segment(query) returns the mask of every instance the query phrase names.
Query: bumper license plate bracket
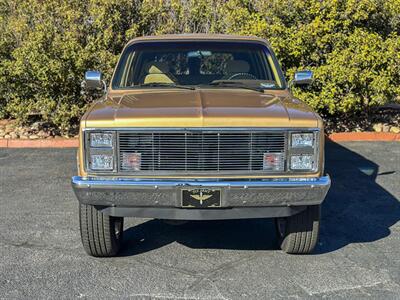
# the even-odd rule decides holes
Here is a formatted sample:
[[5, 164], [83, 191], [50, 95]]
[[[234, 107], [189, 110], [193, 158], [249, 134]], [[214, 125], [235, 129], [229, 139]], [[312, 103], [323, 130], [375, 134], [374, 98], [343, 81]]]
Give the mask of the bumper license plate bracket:
[[197, 188], [195, 189], [183, 189], [181, 197], [182, 201], [182, 208], [208, 208], [221, 207], [221, 189], [215, 189]]

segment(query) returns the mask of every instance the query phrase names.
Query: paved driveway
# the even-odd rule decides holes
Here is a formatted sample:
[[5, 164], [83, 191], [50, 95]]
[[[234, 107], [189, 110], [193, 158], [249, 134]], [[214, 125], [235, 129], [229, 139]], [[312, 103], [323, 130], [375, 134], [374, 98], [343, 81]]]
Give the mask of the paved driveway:
[[270, 219], [204, 222], [191, 222], [177, 228], [157, 220], [127, 219], [125, 249], [118, 258], [98, 259], [87, 256], [82, 249], [79, 235], [77, 202], [70, 187], [69, 179], [75, 172], [75, 150], [0, 149], [0, 298], [32, 299], [37, 298], [151, 298], [170, 299], [307, 298], [364, 298], [368, 296], [375, 298], [400, 298], [400, 143], [354, 143], [329, 144], [327, 152], [327, 170], [333, 178], [333, 185], [323, 208], [323, 215], [321, 239], [316, 254], [307, 256], [287, 255], [276, 249], [274, 226]]

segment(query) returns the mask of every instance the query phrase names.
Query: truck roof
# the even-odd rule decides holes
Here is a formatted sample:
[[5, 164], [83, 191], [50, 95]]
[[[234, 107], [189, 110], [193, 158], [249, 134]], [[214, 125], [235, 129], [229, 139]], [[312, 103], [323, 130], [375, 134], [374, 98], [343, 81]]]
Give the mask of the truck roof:
[[260, 42], [269, 45], [268, 41], [264, 39], [254, 36], [231, 35], [225, 34], [194, 34], [170, 34], [151, 36], [144, 36], [135, 38], [129, 41], [127, 45], [142, 41], [199, 41], [197, 40], [206, 41], [222, 41], [220, 40], [229, 41], [249, 41]]

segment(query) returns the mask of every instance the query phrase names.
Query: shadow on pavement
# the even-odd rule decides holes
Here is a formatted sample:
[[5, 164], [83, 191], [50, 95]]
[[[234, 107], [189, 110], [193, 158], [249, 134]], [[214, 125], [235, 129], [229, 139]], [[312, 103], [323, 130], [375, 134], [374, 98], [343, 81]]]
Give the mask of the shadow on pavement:
[[[326, 172], [332, 177], [332, 186], [323, 205], [320, 241], [314, 254], [322, 254], [337, 250], [349, 244], [371, 242], [384, 238], [390, 234], [390, 227], [400, 219], [400, 203], [395, 197], [375, 182], [377, 176], [391, 175], [396, 171], [390, 171], [379, 174], [379, 166], [373, 162], [341, 145], [329, 141], [326, 146]], [[125, 244], [121, 256], [129, 256], [157, 249], [173, 242], [177, 242], [191, 248], [217, 249], [256, 250], [277, 250], [276, 237], [274, 225], [272, 219], [250, 219], [246, 220], [205, 221], [189, 222], [183, 225], [177, 226], [168, 225], [159, 220], [151, 220], [125, 230], [124, 234]]]
[[[400, 201], [376, 182], [377, 176], [382, 176], [394, 174], [399, 166], [392, 166], [393, 170], [381, 173], [379, 171], [379, 165], [357, 153], [350, 150], [337, 143], [329, 142], [327, 146], [326, 155], [326, 169], [332, 179], [332, 186], [323, 205], [323, 215], [320, 240], [320, 244], [315, 253], [327, 253], [341, 248], [352, 243], [365, 243], [379, 240], [390, 235], [390, 227], [398, 222], [400, 218]], [[381, 155], [389, 155], [387, 152]]]

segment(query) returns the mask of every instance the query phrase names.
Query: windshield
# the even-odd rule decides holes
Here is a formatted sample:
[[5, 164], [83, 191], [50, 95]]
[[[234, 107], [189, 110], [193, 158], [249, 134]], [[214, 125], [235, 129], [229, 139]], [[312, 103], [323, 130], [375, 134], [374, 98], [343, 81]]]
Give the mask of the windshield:
[[178, 42], [150, 42], [133, 44], [125, 49], [115, 72], [112, 84], [113, 89], [122, 89], [150, 87], [155, 88], [163, 88], [172, 86], [184, 88], [186, 87], [235, 88], [274, 89], [284, 88], [282, 75], [276, 62], [267, 47], [259, 43], [233, 42]]

